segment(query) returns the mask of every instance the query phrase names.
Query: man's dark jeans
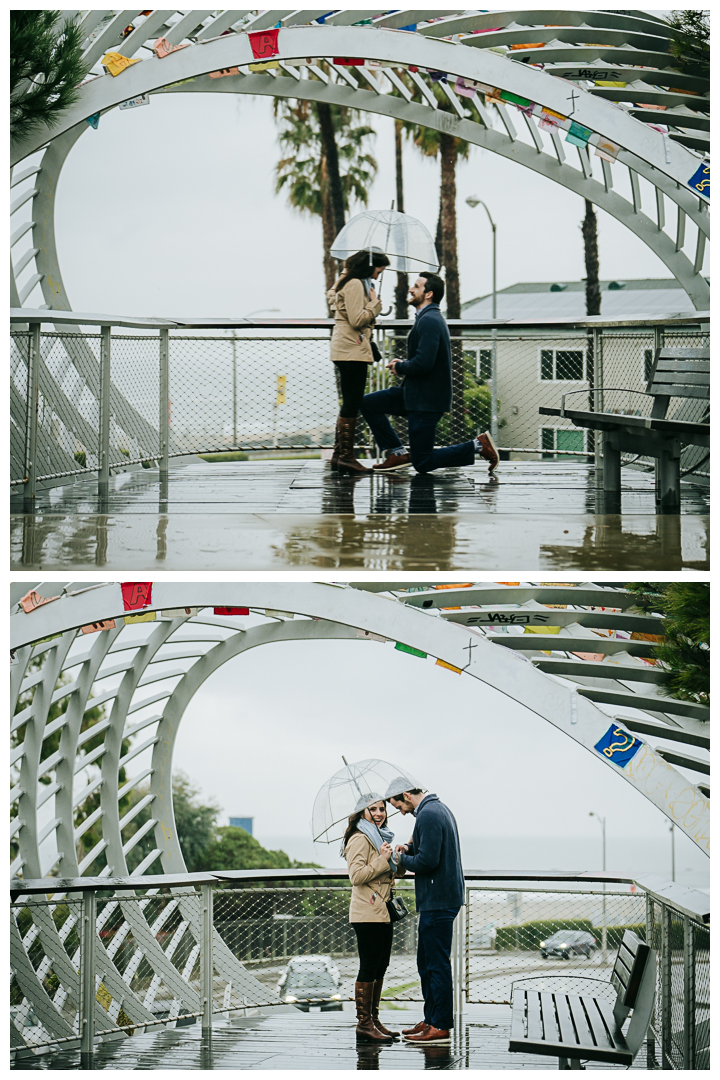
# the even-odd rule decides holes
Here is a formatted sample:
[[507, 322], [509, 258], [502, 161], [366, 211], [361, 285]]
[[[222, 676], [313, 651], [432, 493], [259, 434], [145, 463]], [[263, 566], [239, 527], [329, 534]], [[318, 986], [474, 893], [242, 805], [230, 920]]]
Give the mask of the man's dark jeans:
[[362, 401], [361, 411], [373, 434], [378, 447], [383, 451], [392, 450], [403, 444], [403, 440], [397, 435], [388, 419], [387, 414], [407, 417], [409, 446], [412, 464], [419, 473], [426, 473], [439, 468], [472, 465], [475, 459], [474, 441], [436, 449], [434, 447], [436, 429], [443, 412], [407, 411], [404, 407], [402, 387], [394, 387], [365, 395]]
[[453, 933], [453, 924], [460, 908], [421, 911], [419, 915], [417, 961], [424, 1001], [424, 1021], [439, 1030], [448, 1030], [453, 1028], [453, 990], [450, 957]]

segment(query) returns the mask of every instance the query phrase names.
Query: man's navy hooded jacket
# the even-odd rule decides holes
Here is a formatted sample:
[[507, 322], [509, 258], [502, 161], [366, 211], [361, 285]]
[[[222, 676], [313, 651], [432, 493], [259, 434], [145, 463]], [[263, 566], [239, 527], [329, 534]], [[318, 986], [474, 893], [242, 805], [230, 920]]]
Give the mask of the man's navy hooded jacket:
[[415, 811], [416, 822], [412, 840], [408, 847], [408, 852], [402, 854], [402, 865], [415, 875], [415, 890], [417, 911], [426, 911], [459, 907], [464, 904], [465, 890], [457, 826], [453, 815], [435, 794], [428, 794], [421, 802]]

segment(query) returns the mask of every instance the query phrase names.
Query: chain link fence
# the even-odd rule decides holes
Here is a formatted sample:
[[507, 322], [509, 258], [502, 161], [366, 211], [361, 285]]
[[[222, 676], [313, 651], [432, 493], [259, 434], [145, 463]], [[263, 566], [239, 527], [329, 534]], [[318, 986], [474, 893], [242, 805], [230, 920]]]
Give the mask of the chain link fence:
[[465, 992], [467, 1001], [509, 1004], [513, 985], [523, 985], [525, 979], [532, 979], [531, 987], [537, 990], [561, 990], [571, 978], [592, 978], [604, 983], [600, 996], [614, 1002], [615, 993], [609, 981], [622, 935], [629, 928], [645, 940], [645, 895], [625, 892], [573, 892], [512, 890], [505, 892], [470, 886], [467, 891], [468, 900], [465, 918]]
[[[142, 891], [125, 889], [112, 895], [91, 892], [21, 896], [11, 903], [11, 1046], [20, 1050], [65, 1045], [92, 1047], [92, 1037], [128, 1037], [158, 1025], [194, 1023], [204, 1012], [208, 1025], [212, 1014], [245, 1015], [245, 1010], [290, 1003], [302, 1012], [338, 1010], [353, 999], [358, 967], [356, 938], [348, 919], [350, 886], [286, 884], [180, 886], [176, 884]], [[510, 1004], [513, 986], [570, 993], [587, 991], [586, 979], [593, 980], [592, 993], [612, 1003], [616, 997], [609, 978], [623, 933], [629, 928], [658, 951], [658, 980], [655, 1010], [647, 1041], [648, 1067], [709, 1069], [709, 929], [649, 894], [594, 886], [582, 889], [511, 886], [503, 889], [496, 884], [467, 886], [466, 905], [456, 923], [453, 967], [460, 998], [469, 1003]], [[418, 924], [412, 884], [397, 887], [411, 913], [394, 927], [393, 948], [382, 996], [385, 1002], [422, 1001], [416, 958]]]
[[[315, 450], [332, 447], [339, 402], [336, 372], [329, 358], [329, 333], [281, 331], [219, 333], [170, 331], [167, 400], [161, 405], [161, 334], [113, 333], [110, 345], [109, 460], [111, 469], [134, 463], [152, 464], [162, 455], [160, 411], [167, 410], [170, 456], [238, 450]], [[652, 400], [643, 396], [657, 343], [702, 348], [710, 341], [704, 329], [663, 328], [660, 322], [630, 330], [609, 328], [556, 330], [539, 326], [491, 330], [484, 326], [450, 327], [454, 405], [438, 424], [437, 445], [452, 445], [491, 429], [504, 456], [551, 460], [592, 461], [595, 450], [595, 432], [576, 427], [566, 418], [539, 415], [539, 407], [560, 408], [563, 395], [572, 393], [571, 406], [584, 407], [590, 398], [597, 410], [649, 415]], [[36, 480], [98, 471], [101, 334], [54, 332], [39, 336]], [[14, 330], [11, 336], [11, 484], [22, 483], [27, 473], [25, 432], [31, 334]], [[375, 336], [385, 359], [406, 357], [406, 331], [379, 329]], [[708, 421], [708, 403], [698, 399], [672, 399], [669, 418]], [[701, 447], [685, 447], [680, 465], [683, 471], [707, 472], [708, 453]], [[396, 383], [384, 364], [369, 365], [367, 393]], [[357, 445], [374, 455], [371, 433], [361, 419], [356, 434]], [[400, 418], [395, 425], [401, 438], [407, 438], [406, 423]], [[640, 460], [625, 454], [624, 464]]]

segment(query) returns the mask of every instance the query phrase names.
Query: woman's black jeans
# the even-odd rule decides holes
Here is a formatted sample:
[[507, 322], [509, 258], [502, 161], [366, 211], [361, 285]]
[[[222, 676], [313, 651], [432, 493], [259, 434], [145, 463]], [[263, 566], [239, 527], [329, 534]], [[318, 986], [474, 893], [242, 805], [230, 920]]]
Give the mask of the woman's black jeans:
[[335, 366], [339, 373], [342, 403], [339, 416], [345, 418], [357, 418], [364, 395], [369, 364], [364, 361], [334, 361]]
[[357, 937], [360, 965], [357, 982], [368, 983], [382, 980], [389, 964], [392, 946], [393, 928], [392, 923], [356, 922], [351, 924]]

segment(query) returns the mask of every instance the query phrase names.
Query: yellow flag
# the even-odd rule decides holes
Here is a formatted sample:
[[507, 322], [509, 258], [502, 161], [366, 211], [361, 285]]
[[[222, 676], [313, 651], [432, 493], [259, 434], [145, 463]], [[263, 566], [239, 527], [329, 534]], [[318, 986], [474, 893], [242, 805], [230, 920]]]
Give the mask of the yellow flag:
[[462, 674], [462, 669], [448, 663], [438, 658], [436, 661], [436, 666], [440, 666], [458, 674]]
[[282, 375], [283, 376], [277, 376], [276, 399], [275, 405], [286, 404], [286, 376]]
[[124, 621], [125, 625], [143, 622], [155, 621], [157, 617], [157, 612], [148, 612], [135, 615], [128, 615], [124, 616]]
[[116, 52], [107, 52], [102, 60], [102, 63], [108, 73], [115, 77], [128, 67], [136, 63], [141, 62], [139, 59], [132, 59], [124, 56]]
[[248, 65], [249, 72], [261, 72], [281, 67], [280, 66], [279, 62], [275, 60], [270, 60], [272, 61], [253, 63]]

